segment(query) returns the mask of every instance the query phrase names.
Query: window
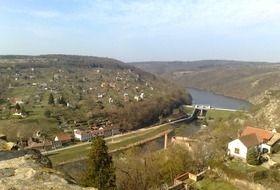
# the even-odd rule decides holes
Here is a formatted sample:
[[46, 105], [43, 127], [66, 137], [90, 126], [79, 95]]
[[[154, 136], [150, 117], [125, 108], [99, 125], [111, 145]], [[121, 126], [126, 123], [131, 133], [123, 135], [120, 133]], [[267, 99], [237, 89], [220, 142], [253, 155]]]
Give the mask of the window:
[[239, 148], [235, 148], [234, 152], [235, 154], [239, 154], [240, 153], [240, 149]]

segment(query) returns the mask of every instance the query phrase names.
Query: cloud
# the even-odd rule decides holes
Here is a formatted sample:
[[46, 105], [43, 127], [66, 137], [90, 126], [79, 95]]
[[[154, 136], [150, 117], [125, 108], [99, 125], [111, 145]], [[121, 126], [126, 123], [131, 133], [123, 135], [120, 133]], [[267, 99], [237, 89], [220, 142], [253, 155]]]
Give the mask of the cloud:
[[91, 24], [107, 25], [114, 29], [128, 31], [133, 35], [133, 33], [143, 34], [145, 30], [145, 35], [154, 34], [152, 35], [169, 33], [171, 31], [184, 32], [195, 29], [222, 31], [230, 31], [246, 27], [251, 28], [257, 26], [262, 27], [262, 25], [272, 25], [280, 27], [278, 20], [280, 19], [280, 1], [276, 0], [190, 0], [174, 0], [170, 1], [160, 0], [156, 0], [152, 1], [148, 0], [136, 0], [132, 1], [124, 0], [119, 0], [105, 1], [98, 0], [94, 1], [85, 1], [83, 8], [74, 14], [64, 15], [64, 19], [83, 20], [87, 21]]
[[[210, 27], [218, 27], [222, 26], [229, 27], [241, 27], [260, 24], [275, 23], [280, 19], [280, 0], [192, 0], [174, 0], [170, 1], [162, 0], [111, 0], [109, 1], [99, 0], [93, 1], [68, 1], [73, 6], [78, 8], [74, 11], [63, 11], [63, 9], [48, 9], [41, 7], [28, 7], [15, 9], [14, 7], [8, 7], [9, 11], [15, 12], [21, 14], [29, 15], [35, 18], [39, 18], [77, 21], [81, 20], [90, 21], [92, 24], [117, 25], [120, 27], [131, 28], [173, 27], [201, 27], [205, 26]], [[68, 7], [66, 3], [64, 7]]]

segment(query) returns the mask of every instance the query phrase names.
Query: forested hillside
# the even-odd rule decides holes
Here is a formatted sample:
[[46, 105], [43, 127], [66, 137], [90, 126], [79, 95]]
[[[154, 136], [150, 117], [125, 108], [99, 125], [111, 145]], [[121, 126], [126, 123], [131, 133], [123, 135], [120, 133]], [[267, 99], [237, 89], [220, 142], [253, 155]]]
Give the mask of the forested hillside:
[[259, 62], [226, 61], [220, 60], [207, 60], [203, 61], [177, 62], [153, 62], [131, 63], [131, 64], [144, 70], [148, 70], [163, 77], [174, 81], [187, 87], [190, 87], [207, 90], [228, 96], [249, 100], [265, 91], [266, 90], [280, 85], [280, 64], [273, 63]]

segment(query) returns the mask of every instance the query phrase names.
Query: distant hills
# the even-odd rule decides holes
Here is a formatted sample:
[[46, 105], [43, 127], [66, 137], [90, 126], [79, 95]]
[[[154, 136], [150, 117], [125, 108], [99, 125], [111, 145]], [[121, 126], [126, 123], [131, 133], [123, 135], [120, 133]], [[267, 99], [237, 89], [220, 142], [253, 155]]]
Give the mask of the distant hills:
[[186, 87], [192, 87], [211, 91], [228, 96], [249, 100], [253, 97], [258, 95], [268, 89], [280, 85], [280, 64], [276, 63], [260, 62], [231, 61], [229, 60], [203, 60], [201, 61], [193, 61], [183, 62], [179, 61], [169, 62], [143, 62], [129, 63], [132, 65], [153, 73], [167, 79], [172, 80]]
[[[127, 130], [144, 127], [149, 125], [158, 121], [160, 117], [170, 114], [173, 108], [177, 107], [182, 104], [191, 103], [191, 99], [185, 91], [180, 89], [175, 85], [152, 74], [135, 67], [114, 59], [88, 56], [64, 55], [47, 55], [33, 56], [9, 55], [7, 56], [0, 56], [0, 132], [14, 138], [19, 137], [30, 137], [39, 130], [49, 138], [51, 138], [56, 134], [69, 131], [70, 132], [75, 128], [87, 128], [93, 125], [106, 126], [112, 126]], [[50, 104], [50, 97], [52, 94], [54, 104]]]

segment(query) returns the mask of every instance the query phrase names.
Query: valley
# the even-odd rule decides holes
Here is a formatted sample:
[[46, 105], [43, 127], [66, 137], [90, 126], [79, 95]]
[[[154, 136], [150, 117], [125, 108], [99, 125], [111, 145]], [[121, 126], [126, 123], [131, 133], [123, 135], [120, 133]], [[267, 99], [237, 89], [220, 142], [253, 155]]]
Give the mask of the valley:
[[[203, 180], [191, 185], [196, 188], [215, 187], [230, 189], [241, 188], [241, 184], [224, 177], [216, 176], [219, 172], [236, 180], [242, 180], [238, 177], [249, 173], [254, 177], [242, 179], [249, 184], [256, 180], [261, 189], [264, 185], [262, 180], [258, 181], [256, 176], [261, 172], [278, 177], [277, 171], [268, 169], [278, 163], [278, 152], [270, 155], [272, 161], [259, 166], [255, 170], [235, 160], [231, 161], [226, 155], [227, 144], [249, 125], [264, 128], [269, 131], [278, 128], [276, 114], [278, 108], [273, 103], [277, 103], [278, 89], [273, 80], [278, 71], [277, 64], [258, 63], [256, 68], [251, 65], [256, 63], [230, 63], [221, 61], [207, 63], [203, 61], [196, 64], [190, 63], [175, 63], [175, 67], [171, 67], [167, 64], [157, 63], [153, 65], [145, 63], [134, 63], [130, 66], [116, 60], [103, 58], [57, 55], [34, 57], [1, 57], [2, 71], [6, 75], [1, 75], [5, 91], [1, 92], [1, 115], [0, 126], [1, 132], [11, 140], [21, 143], [28, 138], [42, 147], [36, 148], [49, 158], [55, 168], [70, 176], [80, 183], [82, 173], [85, 171], [92, 140], [97, 136], [103, 136], [108, 147], [108, 151], [113, 157], [116, 168], [118, 186], [122, 189], [131, 188], [136, 181], [126, 184], [121, 180], [126, 180], [127, 176], [123, 172], [129, 172], [133, 177], [146, 176], [157, 181], [155, 177], [159, 176], [168, 186], [172, 185], [173, 179], [184, 172], [189, 171], [194, 173], [205, 171], [206, 175]], [[142, 156], [153, 169], [148, 173], [137, 166], [147, 167], [141, 164]], [[143, 178], [142, 182], [153, 188], [157, 188], [161, 182], [149, 182]], [[69, 141], [57, 140], [62, 135], [72, 135], [74, 140]], [[273, 189], [277, 183], [271, 179], [265, 178]], [[193, 121], [192, 116], [195, 109], [201, 110]], [[172, 175], [164, 174], [165, 169], [172, 170]], [[268, 85], [260, 89], [257, 84], [267, 83]], [[174, 139], [188, 139], [185, 143]], [[152, 75], [140, 69], [153, 71]], [[50, 142], [54, 143], [51, 148], [46, 144]], [[207, 172], [206, 167], [216, 168]], [[190, 179], [183, 183], [194, 183]], [[204, 116], [202, 109], [208, 109]], [[239, 171], [240, 168], [246, 168], [246, 171]], [[134, 170], [141, 173], [133, 174]], [[166, 159], [159, 161], [162, 156]], [[258, 78], [258, 82], [251, 83]], [[65, 143], [58, 146], [58, 142]], [[268, 112], [264, 109], [273, 109]], [[157, 171], [154, 167], [161, 168]], [[218, 182], [213, 179], [219, 178]], [[176, 159], [172, 160], [175, 155]]]
[[167, 79], [175, 81], [183, 87], [187, 87], [211, 91], [222, 95], [250, 101], [253, 102], [253, 97], [254, 97], [271, 88], [280, 86], [280, 64], [275, 63], [259, 62], [229, 61], [231, 60], [203, 60], [201, 61], [189, 61], [185, 62], [181, 61], [161, 62], [143, 62], [129, 63], [144, 70], [145, 70], [159, 75]]

